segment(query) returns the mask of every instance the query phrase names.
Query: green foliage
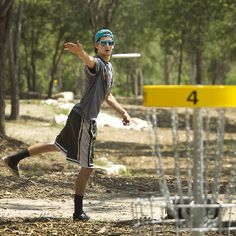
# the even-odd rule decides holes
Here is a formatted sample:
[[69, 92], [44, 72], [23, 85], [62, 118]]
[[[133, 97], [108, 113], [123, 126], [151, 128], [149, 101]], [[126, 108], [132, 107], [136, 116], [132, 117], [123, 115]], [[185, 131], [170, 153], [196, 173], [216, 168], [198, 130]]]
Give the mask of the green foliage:
[[232, 67], [232, 68], [229, 72], [226, 80], [226, 84], [232, 85], [236, 85], [236, 66], [235, 63]]
[[148, 43], [144, 48], [145, 49], [144, 53], [144, 57], [142, 59], [143, 70], [145, 70], [145, 73], [144, 84], [163, 84], [163, 70], [162, 66], [163, 56], [161, 50], [160, 45], [158, 42], [161, 40], [156, 37], [153, 41]]
[[[179, 83], [188, 84], [192, 83], [191, 75], [189, 71], [196, 70], [196, 56], [201, 53], [202, 77], [202, 83], [235, 83], [234, 77], [236, 53], [236, 36], [234, 32], [236, 27], [236, 8], [235, 1], [229, 0], [144, 0], [119, 0], [115, 1], [109, 0], [100, 1], [72, 0], [43, 0], [39, 1], [31, 0], [24, 0], [24, 16], [22, 24], [22, 38], [20, 46], [20, 85], [21, 91], [34, 90], [43, 94], [47, 94], [52, 77], [59, 82], [59, 89], [72, 91], [80, 95], [84, 85], [83, 76], [83, 65], [76, 57], [65, 52], [60, 56], [63, 46], [63, 42], [80, 40], [86, 50], [93, 56], [93, 41], [94, 33], [99, 28], [108, 27], [115, 33], [116, 41], [114, 53], [125, 53], [136, 52], [141, 53], [142, 57], [134, 59], [113, 59], [115, 81], [114, 94], [129, 96], [134, 95], [134, 81], [137, 71], [142, 71], [143, 84], [163, 84], [167, 82], [167, 75], [169, 83]], [[7, 82], [7, 93], [11, 92], [9, 88], [10, 83]], [[18, 1], [16, 1], [14, 6], [17, 10]], [[54, 74], [52, 72], [55, 65], [56, 67]], [[16, 19], [16, 10], [13, 18]]]

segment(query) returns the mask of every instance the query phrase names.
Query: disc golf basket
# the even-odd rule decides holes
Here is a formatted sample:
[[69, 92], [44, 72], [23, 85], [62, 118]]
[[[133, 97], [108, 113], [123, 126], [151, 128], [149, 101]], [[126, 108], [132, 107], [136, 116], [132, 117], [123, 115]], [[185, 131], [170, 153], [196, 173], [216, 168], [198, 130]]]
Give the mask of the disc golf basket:
[[[236, 129], [228, 117], [236, 113], [232, 108], [236, 106], [236, 86], [203, 86], [198, 85], [194, 86], [144, 86], [144, 106], [153, 107], [151, 113], [148, 115], [153, 135], [152, 145], [154, 158], [156, 158], [156, 171], [159, 181], [160, 194], [149, 198], [137, 199], [132, 205], [133, 217], [135, 221], [136, 235], [190, 235], [194, 236], [213, 235], [236, 235]], [[169, 133], [163, 135], [163, 123], [166, 127], [169, 122]], [[165, 115], [161, 115], [161, 110]], [[161, 107], [164, 109], [156, 109]]]

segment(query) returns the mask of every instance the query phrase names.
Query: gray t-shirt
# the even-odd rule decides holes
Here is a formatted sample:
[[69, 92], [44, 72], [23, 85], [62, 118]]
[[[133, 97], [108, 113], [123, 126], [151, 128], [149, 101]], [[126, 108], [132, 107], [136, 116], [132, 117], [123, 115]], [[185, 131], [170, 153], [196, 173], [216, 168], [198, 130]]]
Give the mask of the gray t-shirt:
[[91, 71], [86, 65], [85, 67], [86, 83], [86, 87], [83, 95], [79, 103], [76, 104], [73, 109], [86, 119], [89, 120], [97, 118], [101, 105], [103, 102], [107, 94], [111, 89], [113, 84], [113, 80], [112, 65], [110, 62], [106, 62], [104, 61], [100, 58], [96, 56], [95, 58], [96, 60], [96, 65], [93, 71]]

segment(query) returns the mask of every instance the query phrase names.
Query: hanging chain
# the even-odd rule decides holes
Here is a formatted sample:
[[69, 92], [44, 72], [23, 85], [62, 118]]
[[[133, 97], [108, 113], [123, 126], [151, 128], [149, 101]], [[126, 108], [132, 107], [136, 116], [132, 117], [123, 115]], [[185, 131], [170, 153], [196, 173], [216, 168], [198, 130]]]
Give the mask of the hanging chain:
[[190, 200], [192, 197], [192, 182], [193, 184], [192, 175], [192, 166], [191, 149], [190, 129], [190, 114], [189, 109], [186, 109], [185, 114], [185, 137], [186, 143], [185, 141], [186, 153], [187, 165], [188, 187], [188, 196]]
[[180, 165], [179, 150], [179, 145], [178, 128], [179, 124], [178, 115], [176, 109], [172, 109], [171, 115], [172, 131], [173, 149], [174, 153], [175, 165], [175, 171], [177, 190], [178, 194], [182, 204], [183, 194], [182, 189], [182, 185], [180, 169]]
[[219, 184], [221, 175], [222, 165], [222, 156], [223, 152], [224, 136], [225, 118], [225, 109], [220, 109], [218, 110], [217, 129], [216, 146], [215, 165], [215, 170], [213, 188], [212, 197], [214, 202], [217, 202], [218, 197], [219, 193]]
[[209, 169], [210, 159], [209, 161], [210, 155], [210, 131], [211, 133], [210, 124], [211, 120], [210, 113], [209, 109], [205, 109], [205, 115], [206, 119], [205, 126], [205, 131], [204, 148], [204, 189], [205, 199], [208, 199], [209, 186], [208, 182], [209, 174]]
[[153, 137], [153, 156], [157, 157], [156, 158], [156, 165], [157, 175], [159, 176], [159, 180], [160, 190], [162, 194], [162, 195], [165, 199], [167, 206], [169, 210], [174, 217], [177, 217], [175, 210], [172, 204], [172, 201], [170, 197], [170, 194], [167, 182], [165, 175], [165, 169], [162, 158], [163, 158], [162, 155], [160, 146], [159, 135], [158, 121], [157, 116], [156, 109], [153, 109], [152, 113]]

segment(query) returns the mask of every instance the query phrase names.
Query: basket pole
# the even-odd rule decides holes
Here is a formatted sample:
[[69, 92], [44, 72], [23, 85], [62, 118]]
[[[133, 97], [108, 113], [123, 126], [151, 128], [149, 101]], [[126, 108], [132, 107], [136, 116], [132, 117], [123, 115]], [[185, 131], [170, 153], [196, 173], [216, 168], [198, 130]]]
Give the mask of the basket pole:
[[[193, 143], [194, 141], [193, 152], [193, 194], [194, 204], [204, 204], [204, 162], [203, 151], [202, 130], [202, 117], [201, 108], [195, 108], [193, 111], [193, 126], [194, 138]], [[196, 207], [198, 208], [193, 208], [192, 212], [193, 214], [193, 228], [203, 228], [204, 222], [204, 208], [200, 207], [200, 208]], [[192, 236], [202, 236], [205, 234], [202, 232], [196, 231], [192, 231]]]

